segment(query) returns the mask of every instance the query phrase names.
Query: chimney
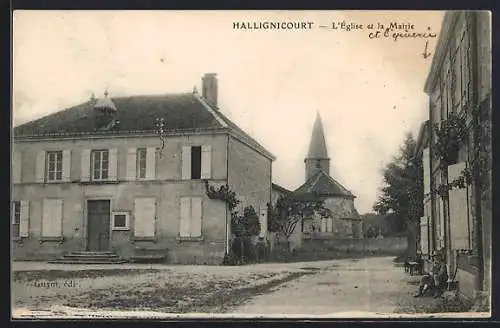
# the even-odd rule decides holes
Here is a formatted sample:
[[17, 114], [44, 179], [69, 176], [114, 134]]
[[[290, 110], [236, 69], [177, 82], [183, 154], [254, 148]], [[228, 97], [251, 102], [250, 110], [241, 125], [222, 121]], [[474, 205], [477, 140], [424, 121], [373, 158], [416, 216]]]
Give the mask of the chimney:
[[218, 92], [217, 87], [217, 78], [216, 73], [207, 73], [203, 76], [202, 81], [202, 97], [211, 105], [217, 107], [217, 96]]

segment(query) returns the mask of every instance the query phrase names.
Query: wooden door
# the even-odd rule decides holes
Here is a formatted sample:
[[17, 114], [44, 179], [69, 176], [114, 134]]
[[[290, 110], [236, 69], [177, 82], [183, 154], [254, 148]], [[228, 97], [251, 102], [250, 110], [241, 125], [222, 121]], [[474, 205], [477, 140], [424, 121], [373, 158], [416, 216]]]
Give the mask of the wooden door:
[[110, 200], [89, 200], [87, 204], [88, 222], [88, 236], [87, 251], [108, 251], [110, 247]]

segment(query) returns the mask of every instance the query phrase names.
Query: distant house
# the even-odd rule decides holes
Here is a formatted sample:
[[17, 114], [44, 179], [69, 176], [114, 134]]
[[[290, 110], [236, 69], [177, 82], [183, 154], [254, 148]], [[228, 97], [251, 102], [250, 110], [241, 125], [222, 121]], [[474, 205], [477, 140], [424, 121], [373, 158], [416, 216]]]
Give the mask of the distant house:
[[318, 113], [313, 129], [308, 154], [304, 161], [305, 163], [306, 179], [305, 183], [295, 190], [294, 194], [298, 196], [324, 201], [325, 207], [331, 210], [332, 218], [310, 218], [302, 222], [301, 229], [302, 233], [310, 237], [313, 235], [325, 237], [340, 238], [363, 238], [362, 223], [360, 216], [355, 207], [354, 202], [355, 197], [351, 192], [330, 176], [330, 159], [328, 155], [322, 122]]
[[[425, 91], [429, 97], [429, 120], [423, 124], [418, 141], [417, 155], [422, 161], [424, 168], [424, 214], [420, 223], [420, 246], [425, 256], [441, 249], [445, 250], [449, 277], [457, 279], [460, 293], [471, 297], [482, 294], [489, 298], [491, 290], [491, 226], [492, 222], [491, 167], [492, 158], [491, 139], [492, 110], [491, 95], [491, 17], [488, 12], [458, 11], [446, 13], [441, 30], [430, 72], [425, 85]], [[463, 142], [445, 159], [436, 155], [439, 137], [435, 131], [435, 126], [442, 126], [452, 115], [460, 117], [465, 123], [469, 139]], [[463, 178], [465, 169], [474, 168], [471, 182], [462, 188], [456, 188], [439, 193], [441, 187]]]
[[[53, 259], [71, 251], [114, 252], [123, 258], [132, 258], [140, 250], [154, 250], [167, 255], [168, 261], [176, 263], [221, 263], [225, 253], [228, 253], [231, 236], [229, 214], [224, 202], [207, 198], [204, 181], [215, 186], [226, 184], [236, 192], [243, 206], [252, 205], [265, 221], [267, 217], [266, 205], [271, 199], [271, 166], [275, 157], [222, 113], [217, 104], [217, 78], [215, 74], [206, 74], [203, 78], [203, 90], [201, 96], [196, 92], [150, 96], [110, 97], [106, 94], [102, 99], [92, 99], [86, 102], [14, 128], [12, 176], [13, 180], [12, 205], [13, 254], [15, 259]], [[158, 134], [162, 129], [164, 138], [164, 146]], [[163, 118], [163, 128], [158, 125]]]

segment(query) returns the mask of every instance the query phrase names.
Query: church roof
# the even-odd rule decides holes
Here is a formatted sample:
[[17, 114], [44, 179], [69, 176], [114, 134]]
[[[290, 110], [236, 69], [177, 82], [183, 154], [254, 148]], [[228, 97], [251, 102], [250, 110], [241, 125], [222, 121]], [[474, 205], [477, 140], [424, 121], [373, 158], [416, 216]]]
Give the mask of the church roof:
[[334, 196], [338, 196], [350, 198], [355, 198], [355, 196], [347, 189], [335, 180], [322, 170], [318, 170], [315, 174], [310, 177], [304, 184], [294, 191], [295, 194], [308, 194], [318, 196], [325, 196], [329, 197]]
[[327, 159], [328, 155], [325, 138], [322, 122], [319, 112], [318, 111], [314, 125], [307, 158], [312, 158]]
[[123, 97], [103, 98], [107, 107], [111, 104], [117, 109], [113, 114], [113, 119], [119, 123], [112, 130], [104, 131], [96, 130], [95, 121], [96, 117], [101, 114], [95, 110], [95, 102], [91, 100], [26, 123], [14, 128], [13, 135], [18, 138], [23, 137], [29, 138], [66, 136], [111, 135], [122, 135], [155, 133], [157, 129], [155, 119], [164, 118], [164, 128], [167, 133], [190, 133], [202, 131], [227, 131], [235, 137], [261, 153], [265, 156], [274, 160], [276, 158], [254, 139], [218, 110], [212, 106], [196, 93], [190, 92], [186, 93], [157, 95], [144, 95]]

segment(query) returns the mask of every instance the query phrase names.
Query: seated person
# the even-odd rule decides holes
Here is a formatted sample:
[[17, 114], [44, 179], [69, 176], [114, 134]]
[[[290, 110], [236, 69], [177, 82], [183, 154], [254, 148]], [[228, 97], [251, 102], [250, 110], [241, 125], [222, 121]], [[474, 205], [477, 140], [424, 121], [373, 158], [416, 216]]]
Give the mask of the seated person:
[[427, 290], [434, 290], [434, 297], [439, 297], [442, 293], [444, 289], [446, 283], [448, 279], [446, 264], [442, 255], [438, 253], [439, 254], [434, 255], [433, 261], [433, 265], [430, 272], [422, 277], [419, 287], [419, 292], [413, 296], [415, 297], [419, 297], [423, 295]]

